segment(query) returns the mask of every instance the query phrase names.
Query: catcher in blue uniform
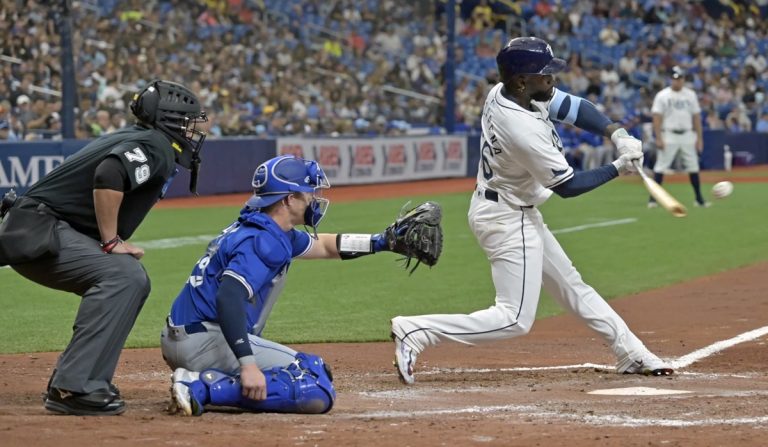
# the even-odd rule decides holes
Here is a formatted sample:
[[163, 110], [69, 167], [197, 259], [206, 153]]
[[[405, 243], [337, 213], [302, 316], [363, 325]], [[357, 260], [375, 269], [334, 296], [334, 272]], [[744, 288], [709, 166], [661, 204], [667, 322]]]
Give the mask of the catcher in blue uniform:
[[[173, 370], [171, 411], [198, 416], [203, 413], [205, 405], [230, 406], [261, 412], [306, 413], [325, 413], [333, 407], [335, 395], [330, 368], [319, 356], [300, 352], [260, 337], [267, 319], [282, 289], [292, 259], [351, 259], [381, 251], [392, 251], [405, 255], [407, 267], [412, 260], [432, 266], [437, 262], [442, 249], [441, 210], [437, 203], [427, 202], [399, 216], [382, 234], [317, 234], [317, 228], [330, 202], [321, 196], [322, 190], [331, 186], [317, 162], [289, 156], [281, 156], [268, 160], [256, 169], [253, 180], [254, 195], [247, 201], [238, 218], [210, 243], [173, 304], [160, 338], [164, 359]], [[297, 230], [295, 226], [304, 224], [311, 232]]]

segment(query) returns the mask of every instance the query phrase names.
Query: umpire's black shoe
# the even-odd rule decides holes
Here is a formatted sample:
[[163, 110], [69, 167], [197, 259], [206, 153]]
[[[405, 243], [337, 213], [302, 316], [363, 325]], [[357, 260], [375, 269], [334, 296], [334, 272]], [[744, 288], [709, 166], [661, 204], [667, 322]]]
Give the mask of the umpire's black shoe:
[[[121, 395], [119, 389], [115, 384], [109, 383], [109, 392], [113, 397], [117, 399], [121, 399]], [[46, 403], [49, 394], [51, 389], [50, 385], [53, 377], [50, 379], [46, 391], [42, 393], [41, 397], [44, 404]]]
[[63, 414], [72, 415], [98, 416], [105, 415], [118, 415], [123, 413], [126, 408], [125, 402], [110, 391], [106, 390], [101, 390], [90, 393], [76, 393], [53, 387], [48, 391], [48, 396], [45, 402], [45, 408], [51, 411]]

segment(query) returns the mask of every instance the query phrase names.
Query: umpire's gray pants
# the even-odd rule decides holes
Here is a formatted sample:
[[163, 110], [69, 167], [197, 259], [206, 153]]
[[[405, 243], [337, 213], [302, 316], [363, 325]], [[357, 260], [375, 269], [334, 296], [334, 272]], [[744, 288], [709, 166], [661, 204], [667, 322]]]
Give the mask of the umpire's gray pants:
[[76, 231], [67, 222], [59, 221], [56, 228], [60, 244], [60, 252], [58, 256], [11, 267], [28, 279], [51, 288], [74, 293], [82, 297], [73, 328], [73, 336], [68, 346], [59, 358], [52, 386], [75, 392], [89, 393], [101, 389], [106, 389], [111, 382], [124, 344], [150, 291], [150, 281], [142, 264], [133, 256], [126, 254], [104, 254], [97, 241]]
[[[205, 331], [188, 334], [184, 326], [173, 326], [169, 321], [161, 333], [161, 347], [164, 359], [171, 369], [182, 368], [192, 371], [200, 372], [206, 369], [216, 369], [229, 373], [236, 373], [240, 368], [239, 362], [230, 348], [218, 324], [210, 322], [203, 322]], [[275, 367], [286, 367], [294, 361], [297, 352], [289, 347], [249, 334], [249, 341], [258, 366], [261, 370]]]

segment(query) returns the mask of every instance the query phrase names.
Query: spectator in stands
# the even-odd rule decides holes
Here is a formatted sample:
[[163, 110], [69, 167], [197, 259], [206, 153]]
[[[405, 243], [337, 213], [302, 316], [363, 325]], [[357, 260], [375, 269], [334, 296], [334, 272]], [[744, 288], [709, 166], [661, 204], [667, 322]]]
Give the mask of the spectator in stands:
[[711, 130], [725, 130], [725, 124], [717, 112], [714, 108], [710, 106], [706, 111], [706, 118], [704, 123], [706, 129]]
[[5, 141], [10, 140], [9, 136], [10, 132], [10, 126], [8, 121], [3, 119], [0, 119], [0, 141]]
[[742, 102], [736, 107], [734, 107], [732, 111], [726, 116], [725, 123], [727, 130], [734, 132], [748, 132], [752, 130], [752, 123], [746, 112], [746, 107]]
[[599, 32], [599, 38], [603, 45], [610, 48], [618, 44], [620, 36], [617, 30], [608, 22], [603, 29]]
[[[329, 70], [374, 89], [383, 83], [430, 96], [442, 96], [445, 47], [444, 15], [431, 16], [444, 2], [376, 2], [288, 0], [281, 2], [193, 2], [193, 12], [171, 6], [179, 0], [155, 2], [97, 0], [73, 3], [75, 41], [84, 43], [76, 48], [79, 118], [84, 125], [86, 116], [100, 109], [125, 110], [126, 92], [142, 86], [130, 86], [134, 79], [161, 77], [200, 82], [209, 87], [196, 89], [206, 109], [220, 113], [222, 132], [228, 127], [230, 108], [237, 110], [238, 103], [258, 97], [278, 99], [280, 92], [291, 89], [287, 80], [278, 80], [277, 71], [292, 73], [294, 84], [319, 97], [327, 116], [343, 116], [350, 121], [341, 127], [354, 130], [353, 121], [359, 117], [371, 121], [379, 114], [403, 110], [403, 120], [413, 123], [418, 120], [395, 94], [377, 95], [374, 100], [375, 114], [366, 117], [345, 94], [329, 101], [330, 89], [345, 90], [346, 85], [327, 87], [327, 76], [315, 76], [315, 69]], [[630, 111], [653, 94], [631, 95], [627, 85], [648, 86], [659, 80], [658, 71], [672, 61], [685, 60], [697, 86], [713, 86], [716, 110], [723, 114], [732, 109], [734, 87], [728, 71], [738, 67], [741, 80], [753, 77], [757, 88], [768, 89], [768, 63], [762, 53], [768, 39], [764, 7], [736, 20], [711, 16], [696, 2], [643, 2], [620, 0], [614, 2], [473, 0], [466, 8], [486, 8], [477, 16], [497, 20], [494, 13], [515, 15], [519, 20], [509, 21], [513, 33], [522, 26], [543, 36], [558, 33], [570, 41], [574, 53], [583, 54], [585, 60], [569, 64], [575, 75], [560, 79], [573, 93], [584, 96], [587, 86], [581, 87], [578, 69], [586, 75], [606, 70], [609, 64], [618, 68], [619, 80], [615, 86], [620, 92], [594, 84], [589, 91], [602, 96], [619, 96]], [[21, 94], [31, 99], [30, 107], [41, 93], [37, 88], [61, 90], [59, 53], [61, 43], [46, 5], [39, 2], [4, 2], [0, 10], [0, 34], [11, 37], [0, 41], [1, 54], [21, 59], [23, 63], [0, 63], [0, 100], [9, 99], [14, 107]], [[488, 38], [489, 27], [484, 19], [480, 40], [458, 35], [457, 69], [485, 78], [494, 53], [487, 48], [501, 46]], [[415, 53], [421, 57], [420, 74], [414, 82], [406, 59]], [[759, 115], [764, 104], [752, 100], [747, 90], [748, 115]], [[140, 29], [141, 39], [115, 41], [114, 35]], [[328, 54], [310, 49], [333, 33]], [[443, 117], [430, 112], [427, 125], [436, 125]], [[733, 23], [749, 29], [742, 34]], [[218, 96], [226, 88], [230, 97]], [[470, 22], [472, 9], [463, 16]], [[611, 38], [600, 39], [601, 30]], [[736, 99], [745, 101], [740, 91]], [[345, 109], [356, 112], [348, 117]], [[607, 17], [612, 23], [602, 26]]]
[[764, 133], [768, 132], [768, 110], [764, 110], [757, 122], [755, 127], [755, 131]]

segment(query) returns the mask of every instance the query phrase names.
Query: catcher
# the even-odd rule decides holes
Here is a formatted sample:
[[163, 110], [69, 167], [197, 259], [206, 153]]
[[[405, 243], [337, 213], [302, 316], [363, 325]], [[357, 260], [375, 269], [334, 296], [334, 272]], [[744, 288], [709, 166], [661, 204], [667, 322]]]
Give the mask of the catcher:
[[[317, 234], [317, 226], [325, 214], [329, 201], [321, 196], [322, 190], [331, 187], [324, 173], [316, 162], [289, 156], [280, 156], [267, 161], [256, 169], [252, 183], [254, 194], [246, 203], [238, 218], [210, 243], [174, 302], [161, 335], [161, 344], [164, 360], [173, 370], [171, 411], [196, 416], [202, 415], [205, 405], [230, 406], [260, 412], [305, 413], [325, 413], [332, 408], [336, 396], [330, 369], [320, 356], [300, 352], [260, 337], [267, 319], [282, 289], [292, 259], [351, 259], [383, 251], [392, 251], [404, 255], [406, 269], [412, 264], [411, 272], [421, 263], [432, 266], [437, 263], [442, 250], [441, 210], [439, 204], [427, 202], [401, 215], [381, 234]], [[312, 233], [295, 229], [300, 224], [305, 225]]]

